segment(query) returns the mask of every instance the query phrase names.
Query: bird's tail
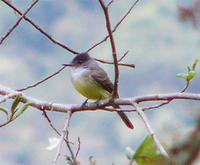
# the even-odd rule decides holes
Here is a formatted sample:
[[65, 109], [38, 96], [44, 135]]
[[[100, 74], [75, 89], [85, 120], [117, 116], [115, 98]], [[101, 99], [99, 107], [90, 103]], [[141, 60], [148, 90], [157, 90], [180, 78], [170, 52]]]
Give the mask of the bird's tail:
[[[117, 112], [120, 117], [124, 123], [125, 123], [128, 128], [133, 129], [134, 127], [131, 121], [130, 121], [125, 113], [121, 111], [119, 111]], [[119, 108], [119, 107], [117, 104], [116, 106], [112, 106], [115, 108]]]

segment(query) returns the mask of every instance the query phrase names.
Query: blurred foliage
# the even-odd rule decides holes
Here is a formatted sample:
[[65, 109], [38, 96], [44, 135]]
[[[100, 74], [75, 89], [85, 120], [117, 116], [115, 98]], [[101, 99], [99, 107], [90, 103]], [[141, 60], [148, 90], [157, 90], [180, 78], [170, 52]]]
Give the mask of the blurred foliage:
[[187, 165], [191, 164], [200, 157], [200, 115], [196, 126], [196, 127], [192, 133], [188, 137], [185, 141], [183, 141], [178, 144], [176, 143], [174, 147], [170, 149], [170, 154], [174, 162], [179, 165]]
[[184, 22], [189, 21], [192, 23], [195, 28], [198, 28], [198, 24], [200, 23], [199, 20], [200, 22], [199, 18], [200, 14], [200, 0], [195, 0], [192, 4], [191, 6], [178, 6], [178, 11], [180, 20]]

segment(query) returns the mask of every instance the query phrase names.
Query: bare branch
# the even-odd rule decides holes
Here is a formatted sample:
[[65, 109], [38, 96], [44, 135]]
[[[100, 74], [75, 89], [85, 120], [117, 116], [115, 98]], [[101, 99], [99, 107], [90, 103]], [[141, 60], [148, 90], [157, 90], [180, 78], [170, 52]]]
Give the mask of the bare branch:
[[[113, 34], [117, 29], [118, 27], [124, 20], [131, 12], [132, 10], [136, 5], [139, 1], [140, 0], [136, 0], [125, 14], [121, 19], [114, 27], [112, 31]], [[108, 37], [109, 39], [109, 35], [108, 34], [105, 38], [95, 44], [87, 50], [87, 52], [91, 51], [93, 49], [104, 42], [107, 41]]]
[[162, 145], [159, 140], [150, 124], [149, 120], [148, 119], [143, 111], [136, 102], [132, 102], [133, 106], [135, 107], [137, 112], [138, 112], [138, 114], [142, 119], [146, 127], [153, 139], [157, 147], [161, 154], [162, 155], [166, 158], [169, 159], [169, 157], [167, 153]]
[[45, 117], [49, 124], [52, 129], [60, 136], [61, 136], [60, 132], [58, 131], [52, 123], [45, 110], [41, 110], [43, 111], [43, 116]]
[[[72, 53], [73, 54], [78, 54], [80, 53], [76, 51], [74, 50], [73, 50], [67, 46], [61, 43], [55, 39], [46, 32], [40, 27], [38, 26], [40, 25], [36, 25], [32, 20], [25, 16], [24, 15], [24, 19], [28, 22], [37, 30], [42, 34], [45, 36], [51, 41], [55, 44], [68, 51]], [[2, 0], [2, 2], [3, 2], [8, 6], [11, 8], [17, 13], [22, 16], [23, 16], [22, 12], [21, 12], [14, 6], [5, 0]], [[102, 60], [94, 59], [102, 63], [107, 64], [113, 64], [113, 62], [109, 62]], [[123, 64], [120, 63], [119, 65], [123, 66], [132, 67], [133, 69], [134, 65], [132, 64], [125, 64], [121, 63]], [[91, 50], [94, 48], [90, 49]]]
[[64, 69], [65, 69], [66, 66], [63, 66], [63, 67], [59, 69], [59, 70], [54, 73], [39, 81], [31, 85], [24, 88], [18, 89], [15, 90], [17, 91], [24, 91], [31, 88], [35, 87], [44, 82], [58, 74]]
[[68, 114], [66, 119], [64, 127], [62, 131], [61, 137], [60, 138], [60, 142], [58, 147], [57, 152], [54, 159], [52, 163], [53, 165], [57, 165], [58, 159], [60, 157], [63, 143], [64, 142], [64, 138], [65, 138], [69, 129], [69, 127], [71, 116], [72, 115], [71, 111], [68, 111], [67, 115]]
[[[32, 20], [25, 16], [24, 15], [24, 19], [28, 22], [37, 30], [42, 34], [45, 36], [51, 41], [55, 44], [70, 52], [74, 54], [78, 54], [80, 52], [78, 52], [74, 50], [73, 50], [67, 46], [61, 43], [55, 39], [46, 32], [40, 27], [33, 22]], [[13, 5], [5, 0], [2, 0], [2, 2], [3, 2], [11, 8], [17, 13], [22, 16], [23, 16], [22, 12], [21, 12]]]
[[118, 61], [118, 66], [119, 64], [119, 62], [123, 60], [129, 52], [130, 51], [126, 51], [123, 55]]
[[107, 5], [106, 7], [109, 8], [109, 7], [114, 1], [115, 0], [111, 0]]
[[[143, 108], [143, 111], [152, 109], [159, 108], [170, 103], [173, 99], [169, 100], [168, 100], [159, 104], [145, 108]], [[185, 86], [181, 91], [181, 93], [184, 93], [188, 88], [190, 83], [188, 82], [190, 81], [186, 81], [186, 85]]]
[[[176, 93], [160, 94], [156, 94], [141, 96], [137, 96], [130, 98], [129, 98], [107, 99], [96, 102], [88, 103], [84, 106], [81, 105], [83, 104], [65, 104], [53, 103], [45, 101], [39, 100], [35, 98], [26, 95], [22, 92], [19, 92], [7, 87], [0, 85], [0, 95], [5, 96], [5, 95], [9, 95], [14, 96], [6, 99], [15, 99], [16, 96], [20, 94], [22, 98], [21, 102], [24, 103], [30, 102], [30, 106], [31, 106], [39, 110], [44, 110], [65, 113], [69, 111], [72, 111], [72, 113], [84, 111], [92, 111], [104, 108], [107, 106], [120, 105], [133, 105], [129, 102], [137, 102], [137, 103], [153, 101], [167, 101], [173, 99], [179, 99], [196, 100], [200, 100], [200, 94], [188, 93]], [[132, 112], [135, 110], [124, 110], [127, 112]], [[103, 111], [107, 111], [109, 110], [105, 110]]]
[[118, 94], [118, 90], [119, 74], [119, 70], [118, 65], [117, 54], [114, 38], [112, 33], [110, 19], [108, 9], [108, 7], [106, 7], [103, 1], [104, 0], [99, 0], [99, 2], [103, 10], [105, 18], [107, 31], [109, 35], [111, 47], [112, 49], [112, 53], [114, 65], [115, 75], [114, 85], [113, 94], [113, 98], [115, 98], [119, 97]]
[[[119, 63], [118, 64], [119, 66], [123, 66], [133, 68], [135, 68], [135, 65], [133, 64]], [[114, 64], [114, 62], [110, 62], [103, 60], [95, 58], [94, 57], [95, 60], [104, 64]]]
[[80, 146], [81, 144], [80, 137], [78, 137], [78, 147], [75, 157], [76, 160], [78, 156], [78, 155], [80, 151]]
[[[0, 46], [6, 38], [10, 35], [19, 24], [25, 16], [33, 7], [39, 0], [35, 0], [37, 1], [33, 1], [33, 2], [30, 6], [24, 13], [24, 14], [21, 15], [21, 16], [17, 21], [7, 33], [2, 37], [0, 41]], [[12, 3], [6, 2], [10, 4]]]

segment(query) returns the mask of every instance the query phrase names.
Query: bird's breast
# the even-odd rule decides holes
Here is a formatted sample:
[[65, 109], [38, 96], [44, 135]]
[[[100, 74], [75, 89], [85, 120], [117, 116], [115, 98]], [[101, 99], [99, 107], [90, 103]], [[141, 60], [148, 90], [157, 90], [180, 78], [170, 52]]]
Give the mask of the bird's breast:
[[72, 69], [71, 72], [71, 77], [72, 81], [78, 81], [89, 76], [89, 70], [84, 68], [78, 69], [80, 68], [75, 68], [77, 69]]

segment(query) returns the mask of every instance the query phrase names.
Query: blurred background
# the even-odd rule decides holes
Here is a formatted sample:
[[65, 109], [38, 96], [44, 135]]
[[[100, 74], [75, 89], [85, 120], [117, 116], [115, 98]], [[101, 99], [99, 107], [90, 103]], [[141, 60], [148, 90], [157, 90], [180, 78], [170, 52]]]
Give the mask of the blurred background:
[[[151, 1], [143, 0], [138, 3], [131, 13], [120, 26], [114, 35], [116, 42], [118, 55], [122, 56], [126, 51], [130, 51], [123, 62], [136, 64], [136, 69], [120, 67], [120, 97], [129, 97], [159, 93], [167, 93], [180, 91], [186, 85], [183, 80], [176, 78], [176, 74], [187, 71], [187, 66], [192, 64], [195, 59], [199, 58], [200, 46], [200, 28], [199, 24], [200, 6], [198, 0], [157, 0]], [[63, 63], [68, 63], [74, 57], [70, 53], [54, 44], [25, 21], [22, 22], [0, 47], [0, 84], [5, 85], [14, 89], [27, 86], [47, 76], [60, 68]], [[114, 113], [96, 111], [77, 113], [73, 116], [70, 129], [70, 140], [75, 143], [74, 149], [76, 150], [78, 136], [81, 140], [81, 149], [78, 159], [84, 164], [88, 164], [88, 156], [94, 156], [98, 164], [127, 164], [128, 161], [124, 153], [126, 145], [136, 149], [148, 133], [143, 123], [135, 112], [128, 114], [135, 126], [133, 131], [127, 129], [118, 116]], [[60, 42], [79, 52], [84, 51], [100, 40], [107, 34], [103, 14], [98, 1], [82, 0], [69, 0], [65, 1], [42, 0], [26, 15], [32, 20]], [[193, 164], [198, 164], [199, 142], [200, 127], [198, 123], [200, 116], [200, 103], [196, 101], [190, 101], [178, 100], [158, 109], [146, 112], [156, 133], [162, 142], [173, 156], [178, 164], [187, 164], [191, 158]], [[48, 151], [44, 149], [48, 144], [48, 138], [56, 135], [40, 111], [29, 108], [22, 116], [12, 123], [0, 129], [0, 165], [23, 165], [50, 164], [56, 151]], [[67, 69], [38, 87], [25, 91], [26, 94], [39, 99], [62, 104], [76, 103], [80, 104], [85, 100], [73, 88], [69, 76], [69, 70]], [[0, 1], [0, 36], [2, 37], [16, 21], [19, 17], [8, 7]], [[112, 25], [116, 24], [134, 1], [115, 0], [110, 10]], [[106, 42], [90, 52], [91, 56], [105, 60], [112, 61], [110, 43]], [[59, 113], [48, 113], [54, 125], [61, 131], [65, 120], [65, 114]], [[22, 11], [25, 11], [32, 1], [28, 0], [12, 0], [12, 4]], [[199, 94], [200, 90], [199, 84], [200, 77], [196, 77], [187, 91]], [[109, 74], [113, 81], [113, 66], [100, 64]], [[62, 156], [59, 164], [64, 164], [64, 157]], [[4, 121], [3, 115], [0, 116], [0, 122]], [[63, 153], [68, 154], [68, 150], [64, 149]], [[10, 107], [7, 102], [3, 107]]]

